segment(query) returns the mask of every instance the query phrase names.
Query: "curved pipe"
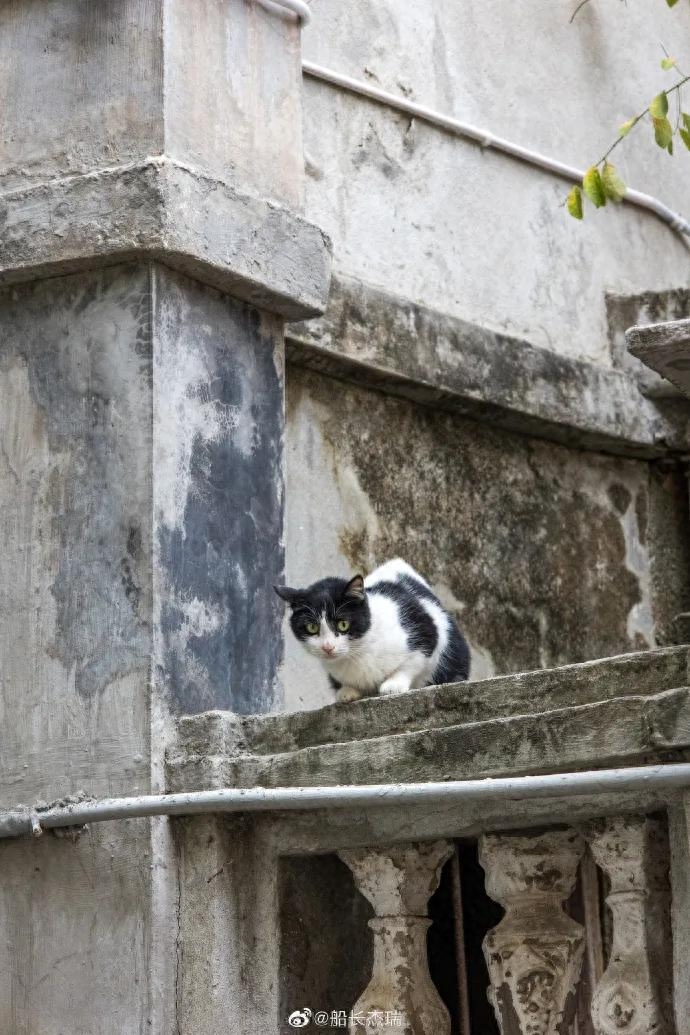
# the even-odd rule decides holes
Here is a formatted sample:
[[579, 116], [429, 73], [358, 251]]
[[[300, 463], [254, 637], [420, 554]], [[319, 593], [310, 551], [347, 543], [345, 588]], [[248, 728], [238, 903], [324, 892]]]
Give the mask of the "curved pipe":
[[308, 23], [311, 18], [311, 13], [307, 3], [303, 0], [257, 0], [258, 3], [267, 10], [273, 12], [285, 13], [286, 12], [295, 15], [299, 20], [302, 26]]
[[40, 835], [43, 829], [78, 826], [94, 822], [165, 815], [172, 816], [206, 813], [271, 811], [423, 805], [434, 803], [480, 803], [484, 801], [522, 802], [536, 799], [599, 795], [604, 793], [671, 792], [690, 787], [690, 763], [604, 770], [477, 780], [401, 784], [230, 789], [96, 800], [38, 810], [19, 807], [0, 814], [0, 838]]
[[[484, 148], [492, 149], [554, 174], [570, 182], [581, 184], [584, 174], [582, 170], [495, 135], [490, 132], [368, 84], [307, 61], [302, 61], [303, 74], [364, 97], [431, 124], [456, 136], [472, 140]], [[622, 201], [651, 212], [677, 232], [686, 235], [690, 235], [690, 222], [653, 196], [628, 187]]]

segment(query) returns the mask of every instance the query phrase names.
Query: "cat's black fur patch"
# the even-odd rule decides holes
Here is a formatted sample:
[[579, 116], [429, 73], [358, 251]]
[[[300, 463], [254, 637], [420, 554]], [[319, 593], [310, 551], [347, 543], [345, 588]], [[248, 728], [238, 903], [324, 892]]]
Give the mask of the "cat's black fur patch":
[[[456, 622], [449, 615], [449, 639], [440, 662], [432, 676], [432, 684], [437, 685], [448, 682], [464, 681], [469, 678], [471, 660], [469, 647], [464, 637], [458, 628]], [[441, 606], [436, 595], [420, 580], [403, 573], [399, 578], [401, 582], [420, 597], [432, 601]]]
[[468, 680], [470, 671], [470, 652], [468, 644], [454, 621], [450, 620], [449, 639], [439, 663], [432, 676], [432, 684], [437, 685], [445, 683], [451, 683]]
[[321, 580], [302, 590], [291, 590], [283, 587], [279, 592], [291, 607], [290, 622], [292, 630], [296, 637], [301, 640], [307, 639], [306, 625], [312, 621], [319, 622], [323, 614], [331, 628], [335, 631], [337, 620], [346, 619], [350, 621], [348, 636], [354, 639], [361, 638], [369, 628], [371, 623], [370, 613], [367, 601], [345, 593], [353, 580], [331, 577]]
[[407, 636], [408, 646], [411, 651], [417, 650], [429, 657], [435, 650], [438, 640], [438, 635], [435, 623], [424, 607], [420, 604], [418, 588], [423, 591], [425, 587], [409, 577], [404, 584], [402, 578], [398, 581], [381, 581], [367, 587], [368, 592], [381, 594], [393, 600], [397, 605], [400, 618], [400, 623]]

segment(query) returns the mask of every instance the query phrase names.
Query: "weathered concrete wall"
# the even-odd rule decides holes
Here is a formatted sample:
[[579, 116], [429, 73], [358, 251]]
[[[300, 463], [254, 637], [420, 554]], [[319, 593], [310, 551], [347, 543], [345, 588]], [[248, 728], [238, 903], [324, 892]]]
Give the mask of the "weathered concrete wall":
[[[0, 302], [0, 524], [3, 546], [0, 556], [0, 799], [5, 806], [80, 791], [101, 796], [150, 790], [151, 520], [151, 364], [149, 271], [142, 268], [44, 282], [3, 293]], [[99, 1029], [105, 1033], [145, 1031], [149, 1008], [149, 924], [153, 891], [152, 844], [147, 823], [95, 830], [75, 845], [46, 836], [38, 846], [3, 842], [0, 891], [0, 986], [0, 1030], [17, 1035], [57, 1035], [65, 1030], [89, 1032], [98, 1002]]]
[[282, 606], [271, 589], [283, 571], [283, 394], [282, 321], [239, 304], [213, 290], [160, 267], [156, 269], [153, 314], [154, 521], [156, 528], [155, 576], [160, 674], [172, 710], [179, 714], [223, 707], [240, 712], [267, 711], [281, 703], [276, 671], [283, 653], [278, 633]]
[[[687, 286], [687, 252], [670, 231], [650, 215], [625, 207], [596, 213], [590, 208], [583, 224], [575, 223], [561, 206], [568, 185], [548, 174], [459, 140], [368, 101], [306, 79], [304, 129], [307, 164], [306, 209], [333, 236], [336, 271], [434, 308], [556, 351], [608, 364], [611, 360], [606, 321], [605, 293], [633, 294]], [[406, 5], [393, 0], [321, 0], [303, 37], [306, 58], [477, 125], [583, 169], [597, 160], [615, 138], [617, 127], [672, 81], [659, 69], [660, 41], [673, 53], [675, 42], [690, 35], [690, 12], [684, 4], [670, 11], [662, 4], [633, 0], [624, 6], [592, 1], [568, 24], [577, 2], [556, 4], [543, 0], [508, 7], [500, 1], [454, 5], [438, 0]], [[654, 145], [647, 125], [631, 136], [614, 156], [626, 181], [689, 214], [683, 156], [672, 159]]]
[[[232, 3], [232, 31], [228, 30], [228, 4], [221, 0], [114, 0], [104, 6], [78, 0], [56, 0], [48, 9], [38, 0], [4, 3], [0, 9], [0, 186], [6, 191], [36, 182], [103, 169], [164, 154], [235, 185], [251, 183], [253, 191], [291, 203], [299, 202], [301, 191], [301, 111], [299, 87], [299, 30], [294, 21], [277, 17], [257, 4]], [[273, 131], [264, 131], [269, 118]]]
[[[163, 786], [162, 759], [172, 715], [218, 706], [242, 712], [267, 710], [278, 705], [281, 606], [270, 585], [282, 577], [283, 436], [282, 322], [163, 267], [142, 263], [37, 282], [0, 292], [0, 760], [0, 805], [31, 804], [83, 791], [97, 797], [155, 791]], [[67, 1030], [91, 1035], [95, 1018], [102, 1035], [171, 1031], [169, 1018], [175, 1012], [176, 854], [165, 820], [98, 827], [73, 844], [46, 835], [38, 845], [2, 842], [0, 894], [0, 1032], [16, 1035], [60, 1035]]]
[[[303, 584], [322, 574], [367, 571], [391, 556], [402, 555], [430, 580], [443, 601], [458, 617], [474, 649], [474, 678], [583, 660], [652, 646], [688, 593], [687, 504], [683, 475], [675, 467], [656, 473], [648, 463], [572, 449], [504, 431], [290, 366], [288, 375], [287, 582]], [[288, 637], [285, 675], [288, 707], [310, 707], [331, 700], [321, 669]]]
[[0, 788], [5, 805], [83, 788], [91, 793], [120, 793], [133, 785], [147, 788], [149, 659], [151, 651], [151, 364], [149, 271], [143, 268], [41, 282], [1, 293], [0, 302], [0, 524], [3, 546], [0, 556], [0, 656], [3, 745], [0, 761]]

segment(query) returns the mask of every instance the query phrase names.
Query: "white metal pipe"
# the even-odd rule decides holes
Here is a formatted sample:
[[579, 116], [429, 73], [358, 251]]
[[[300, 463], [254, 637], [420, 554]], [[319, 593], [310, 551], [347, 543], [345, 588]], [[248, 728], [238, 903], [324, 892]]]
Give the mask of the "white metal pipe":
[[[432, 109], [366, 83], [304, 60], [302, 64], [303, 73], [307, 75], [392, 108], [400, 112], [422, 120], [455, 135], [472, 140], [484, 148], [490, 148], [556, 175], [570, 182], [581, 184], [585, 171], [498, 136], [486, 130], [438, 112]], [[653, 196], [628, 187], [622, 201], [650, 211], [677, 232], [686, 235], [690, 235], [690, 222]]]
[[427, 783], [233, 789], [92, 800], [40, 809], [21, 807], [0, 813], [0, 838], [39, 835], [43, 829], [83, 825], [94, 822], [165, 815], [174, 816], [204, 813], [332, 809], [439, 804], [475, 804], [484, 801], [522, 802], [537, 799], [599, 795], [605, 793], [673, 792], [690, 786], [690, 763], [681, 763], [579, 772], [474, 780]]
[[311, 13], [307, 3], [303, 0], [258, 0], [259, 4], [273, 13], [289, 13], [295, 15], [299, 20], [302, 26], [308, 23], [311, 18]]

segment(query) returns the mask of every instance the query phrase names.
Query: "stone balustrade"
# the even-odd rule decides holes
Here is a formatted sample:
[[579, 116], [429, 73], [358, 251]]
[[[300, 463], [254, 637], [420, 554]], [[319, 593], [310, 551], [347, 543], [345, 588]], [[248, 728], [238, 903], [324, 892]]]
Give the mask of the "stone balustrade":
[[[289, 1033], [288, 1012], [329, 998], [346, 1010], [333, 1015], [334, 1027], [410, 1035], [451, 1035], [452, 998], [445, 987], [443, 1001], [431, 977], [426, 943], [435, 936], [427, 906], [456, 843], [478, 843], [479, 885], [463, 893], [502, 907], [505, 916], [484, 926], [485, 987], [477, 988], [478, 941], [465, 943], [473, 975], [469, 995], [488, 995], [499, 1035], [688, 1035], [690, 903], [688, 797], [679, 791], [666, 798], [650, 790], [638, 793], [605, 793], [560, 799], [349, 808], [179, 821], [181, 884], [179, 994], [209, 976], [203, 948], [212, 943], [215, 965], [236, 966], [236, 945], [252, 945], [254, 956], [242, 973], [242, 994], [261, 1004], [262, 1030]], [[237, 718], [221, 711], [180, 720], [178, 743], [167, 759], [170, 790], [194, 790], [216, 786], [303, 786], [402, 782], [579, 770], [683, 760], [689, 747], [688, 649], [680, 647], [460, 686], [447, 686], [296, 715]], [[291, 903], [285, 906], [281, 873], [284, 859], [293, 859]], [[344, 933], [321, 953], [318, 929], [339, 929]], [[322, 884], [312, 879], [320, 858], [334, 859]], [[200, 844], [213, 845], [206, 868], [199, 863]], [[490, 1020], [461, 1034], [490, 1035]], [[373, 909], [367, 935], [360, 893]], [[438, 971], [438, 940], [429, 959]], [[209, 1016], [208, 1035], [220, 1019]], [[308, 914], [312, 930], [300, 927]], [[299, 861], [306, 860], [301, 886]], [[442, 951], [453, 956], [452, 941]]]

